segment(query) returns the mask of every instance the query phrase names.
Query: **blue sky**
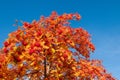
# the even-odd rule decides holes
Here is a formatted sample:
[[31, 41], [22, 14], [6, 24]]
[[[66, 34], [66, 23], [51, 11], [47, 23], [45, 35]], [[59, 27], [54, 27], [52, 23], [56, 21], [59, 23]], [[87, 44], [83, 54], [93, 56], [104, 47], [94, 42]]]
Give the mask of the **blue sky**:
[[2, 44], [5, 39], [6, 39], [8, 34], [16, 29], [17, 28], [12, 25], [14, 24], [16, 19], [30, 22], [34, 19], [38, 20], [41, 15], [48, 16], [49, 16], [52, 11], [56, 11], [59, 13], [57, 14], [69, 13], [73, 13], [77, 12], [81, 14], [82, 18], [80, 22], [76, 22], [74, 20], [71, 25], [73, 26], [71, 27], [80, 27], [80, 26], [87, 30], [92, 36], [92, 41], [94, 44], [96, 48], [95, 53], [91, 55], [91, 57], [96, 59], [100, 59], [102, 60], [105, 67], [108, 71], [109, 72], [113, 74], [113, 76], [119, 79], [120, 79], [120, 62], [119, 64], [120, 58], [120, 15], [120, 1], [118, 0], [53, 0], [55, 1], [51, 0], [1, 0], [0, 3], [0, 47], [2, 47]]

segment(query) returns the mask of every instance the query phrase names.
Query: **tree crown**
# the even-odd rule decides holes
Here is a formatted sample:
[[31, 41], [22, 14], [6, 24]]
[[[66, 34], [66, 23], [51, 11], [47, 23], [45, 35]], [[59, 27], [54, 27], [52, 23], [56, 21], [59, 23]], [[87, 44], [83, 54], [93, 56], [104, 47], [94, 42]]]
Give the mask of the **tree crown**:
[[95, 48], [93, 44], [91, 42], [91, 37], [89, 33], [85, 30], [82, 28], [72, 28], [70, 25], [69, 20], [80, 20], [81, 16], [77, 13], [73, 14], [67, 14], [59, 15], [55, 12], [51, 12], [53, 13], [48, 17], [46, 17], [42, 16], [39, 21], [33, 20], [32, 23], [24, 22], [23, 21], [23, 26], [19, 27], [18, 28], [17, 30], [9, 34], [9, 36], [4, 43], [4, 45], [0, 52], [0, 78], [3, 79], [24, 79], [25, 77], [31, 79], [42, 80], [40, 79], [51, 80], [91, 80], [95, 79], [104, 80], [108, 79], [111, 80], [115, 80], [111, 75], [106, 72], [101, 63], [101, 61], [97, 60], [90, 60], [90, 52], [94, 52]]

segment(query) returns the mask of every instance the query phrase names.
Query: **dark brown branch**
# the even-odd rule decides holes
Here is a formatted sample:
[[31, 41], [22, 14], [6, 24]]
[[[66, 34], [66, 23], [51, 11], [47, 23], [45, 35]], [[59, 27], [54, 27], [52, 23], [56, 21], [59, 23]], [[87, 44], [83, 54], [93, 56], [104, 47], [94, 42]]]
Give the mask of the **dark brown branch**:
[[44, 78], [48, 77], [47, 76], [46, 67], [46, 57], [44, 60]]

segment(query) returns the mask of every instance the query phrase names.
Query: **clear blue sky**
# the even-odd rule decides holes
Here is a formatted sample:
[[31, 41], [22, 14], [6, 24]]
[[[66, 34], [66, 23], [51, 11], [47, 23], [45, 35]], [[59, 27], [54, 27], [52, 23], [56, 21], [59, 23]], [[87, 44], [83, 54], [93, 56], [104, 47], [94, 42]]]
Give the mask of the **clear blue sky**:
[[103, 63], [106, 69], [111, 73], [117, 78], [120, 79], [120, 36], [120, 0], [0, 0], [0, 47], [2, 47], [2, 44], [5, 39], [6, 39], [8, 34], [13, 31], [16, 30], [16, 27], [12, 26], [15, 22], [16, 19], [30, 22], [34, 19], [38, 20], [41, 15], [49, 16], [52, 11], [56, 11], [60, 14], [65, 13], [73, 13], [77, 12], [81, 14], [82, 18], [83, 19], [79, 22], [73, 22], [72, 25], [73, 27], [77, 27], [81, 26], [89, 32], [92, 36], [92, 40], [95, 45], [96, 49], [95, 53], [91, 55], [92, 58], [99, 59], [103, 60]]

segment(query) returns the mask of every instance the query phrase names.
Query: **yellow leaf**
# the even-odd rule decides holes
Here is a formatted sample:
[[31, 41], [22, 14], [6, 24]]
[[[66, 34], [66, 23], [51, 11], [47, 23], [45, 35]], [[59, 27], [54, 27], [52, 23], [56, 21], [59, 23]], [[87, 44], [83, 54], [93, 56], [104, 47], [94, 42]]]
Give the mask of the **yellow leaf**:
[[17, 49], [16, 45], [13, 49], [15, 52]]
[[29, 65], [33, 66], [34, 64], [34, 62], [33, 62]]
[[57, 70], [51, 70], [51, 73], [53, 73], [57, 72]]
[[69, 52], [68, 57], [68, 59], [71, 59], [71, 55], [72, 56]]
[[40, 43], [43, 47], [45, 42], [43, 41], [42, 41]]
[[75, 43], [74, 42], [69, 43], [72, 44], [70, 45], [74, 47], [75, 45]]
[[49, 47], [44, 45], [43, 47], [44, 49], [48, 49]]
[[18, 66], [22, 67], [24, 65], [22, 63]]
[[65, 58], [61, 57], [61, 60], [64, 61], [64, 59]]
[[51, 49], [52, 53], [55, 53], [55, 49], [53, 48]]
[[63, 74], [59, 74], [59, 77], [63, 76]]
[[45, 45], [44, 46], [45, 42], [44, 41], [40, 43], [41, 45], [41, 47], [42, 45], [44, 49], [48, 49], [49, 47]]
[[46, 33], [46, 37], [50, 37], [51, 35], [48, 33]]
[[74, 70], [76, 70], [76, 68], [74, 67], [71, 68]]
[[27, 49], [31, 46], [29, 45], [27, 45], [26, 48]]
[[37, 67], [33, 68], [36, 70], [39, 68]]
[[74, 74], [76, 77], [79, 76], [80, 73], [78, 72], [77, 72]]
[[18, 58], [23, 59], [25, 57], [22, 55]]

